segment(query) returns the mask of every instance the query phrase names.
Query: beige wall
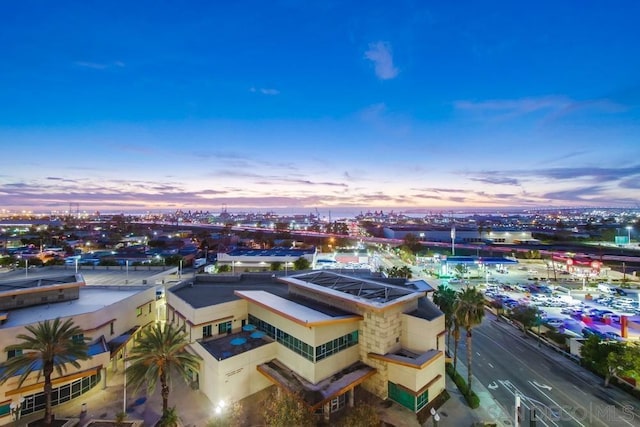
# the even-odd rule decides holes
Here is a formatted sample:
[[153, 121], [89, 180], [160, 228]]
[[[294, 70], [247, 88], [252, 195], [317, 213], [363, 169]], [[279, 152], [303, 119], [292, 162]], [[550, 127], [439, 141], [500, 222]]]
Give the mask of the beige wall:
[[[85, 336], [91, 338], [93, 343], [103, 336], [107, 342], [113, 339], [137, 325], [142, 326], [156, 319], [155, 298], [155, 289], [151, 287], [118, 302], [100, 309], [93, 312], [72, 316], [73, 323], [85, 331]], [[20, 326], [0, 328], [0, 361], [4, 362], [7, 358], [6, 346], [22, 342], [15, 337], [20, 334], [29, 334], [24, 324]], [[85, 361], [79, 361], [81, 366], [77, 369], [68, 363], [65, 376], [91, 369], [108, 368], [110, 364], [110, 353], [107, 349], [105, 352], [94, 356], [90, 359]], [[19, 377], [15, 377], [8, 380], [5, 384], [0, 386], [0, 402], [15, 397], [6, 393], [16, 389]], [[36, 381], [37, 372], [33, 372], [21, 386], [25, 387], [38, 383], [42, 383], [43, 379]], [[136, 308], [144, 303], [142, 314], [138, 317]], [[147, 302], [151, 302], [151, 313], [148, 312]], [[113, 326], [114, 330], [112, 335], [110, 321], [114, 319]], [[34, 325], [39, 317], [34, 311]], [[58, 378], [58, 374], [54, 372], [52, 379]], [[25, 393], [27, 395], [41, 390], [36, 390]], [[1, 418], [0, 425], [4, 422], [5, 418]], [[64, 321], [70, 317], [65, 317], [60, 319]], [[56, 387], [65, 383], [55, 384]]]
[[[247, 302], [244, 300], [236, 300], [214, 306], [207, 307], [195, 310], [194, 319], [187, 319], [195, 325], [190, 327], [187, 322], [187, 330], [192, 342], [203, 338], [202, 333], [202, 328], [208, 325], [212, 325], [212, 332], [214, 339], [218, 334], [218, 325], [223, 322], [232, 321], [232, 332], [237, 332], [241, 330], [242, 324], [241, 320], [246, 320], [248, 316], [247, 309]], [[222, 321], [218, 320], [226, 319]], [[229, 317], [233, 318], [227, 319]]]
[[415, 392], [417, 392], [439, 375], [444, 374], [445, 364], [444, 354], [440, 353], [438, 357], [422, 369], [418, 369], [411, 367], [393, 363], [388, 363], [388, 380], [397, 384], [399, 384]]
[[256, 366], [276, 358], [277, 344], [274, 342], [257, 348], [234, 357], [218, 361], [198, 343], [192, 343], [191, 348], [202, 357], [203, 361], [199, 379], [200, 389], [209, 399], [213, 404], [217, 404], [221, 399], [228, 403], [238, 401], [272, 385], [270, 381], [256, 369]]
[[403, 348], [419, 352], [425, 352], [429, 350], [437, 348], [443, 350], [442, 343], [438, 343], [438, 334], [445, 330], [445, 322], [444, 315], [438, 317], [432, 320], [423, 319], [406, 314], [402, 314], [402, 332], [400, 338], [400, 342]]

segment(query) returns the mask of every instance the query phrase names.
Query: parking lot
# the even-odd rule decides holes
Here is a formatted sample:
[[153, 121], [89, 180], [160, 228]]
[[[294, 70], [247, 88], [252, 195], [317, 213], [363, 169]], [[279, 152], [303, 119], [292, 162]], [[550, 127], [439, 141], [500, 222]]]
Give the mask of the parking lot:
[[[507, 310], [523, 305], [537, 307], [543, 325], [575, 337], [585, 337], [591, 335], [597, 335], [604, 339], [621, 340], [621, 316], [631, 317], [640, 315], [640, 295], [637, 289], [622, 289], [607, 282], [609, 277], [601, 277], [602, 285], [594, 287], [585, 287], [582, 280], [565, 271], [551, 271], [544, 263], [540, 262], [525, 262], [509, 269], [492, 269], [486, 272], [484, 280], [472, 279], [450, 279], [438, 280], [436, 284], [444, 283], [457, 290], [469, 286], [478, 286], [489, 300], [500, 300]], [[629, 330], [630, 338], [636, 338], [639, 331]]]

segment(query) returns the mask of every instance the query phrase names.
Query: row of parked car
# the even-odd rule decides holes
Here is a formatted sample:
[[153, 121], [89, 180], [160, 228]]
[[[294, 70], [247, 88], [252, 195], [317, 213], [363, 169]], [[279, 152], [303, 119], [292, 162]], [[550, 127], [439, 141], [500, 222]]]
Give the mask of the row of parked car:
[[[545, 292], [531, 293], [531, 290], [527, 288], [530, 296], [518, 300], [502, 292], [508, 290], [503, 286], [490, 284], [485, 291], [486, 296], [495, 300], [500, 300], [505, 308], [512, 309], [520, 305], [526, 305], [538, 307], [562, 307], [561, 313], [581, 321], [596, 322], [614, 324], [620, 322], [620, 315], [611, 310], [598, 308], [590, 306], [567, 295], [551, 295]], [[619, 334], [609, 331], [604, 332], [597, 329], [597, 327], [585, 326], [580, 333], [586, 338], [594, 334], [604, 340], [622, 340]], [[538, 312], [543, 324], [556, 328], [564, 328], [570, 319], [554, 317], [550, 319], [544, 310], [538, 309]]]
[[640, 314], [640, 305], [638, 301], [627, 297], [618, 297], [607, 295], [603, 295], [593, 301], [599, 304], [607, 306], [627, 313]]

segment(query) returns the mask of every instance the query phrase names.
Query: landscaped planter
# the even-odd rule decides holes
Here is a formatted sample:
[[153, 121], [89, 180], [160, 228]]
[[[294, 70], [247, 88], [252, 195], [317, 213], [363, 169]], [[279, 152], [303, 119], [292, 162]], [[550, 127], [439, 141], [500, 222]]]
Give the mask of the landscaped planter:
[[115, 420], [92, 420], [86, 424], [86, 427], [140, 427], [144, 424], [142, 420], [126, 420], [118, 422]]

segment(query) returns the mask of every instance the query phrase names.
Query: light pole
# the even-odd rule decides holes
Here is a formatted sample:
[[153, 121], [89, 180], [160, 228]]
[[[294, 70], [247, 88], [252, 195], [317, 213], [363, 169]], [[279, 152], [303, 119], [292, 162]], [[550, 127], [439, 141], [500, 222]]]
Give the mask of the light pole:
[[10, 410], [14, 421], [16, 421], [20, 420], [21, 416], [21, 410], [25, 399], [24, 397], [20, 397], [17, 402], [11, 402], [10, 406]]
[[626, 227], [626, 228], [628, 232], [628, 244], [630, 247], [631, 243], [631, 231], [633, 227], [629, 226]]
[[455, 228], [455, 224], [453, 224], [451, 230], [452, 251], [452, 256], [455, 256], [455, 239], [456, 233]]
[[25, 258], [25, 277], [28, 277], [28, 269], [29, 267], [28, 258]]
[[123, 377], [124, 381], [123, 394], [123, 414], [126, 414], [126, 410], [127, 390], [127, 384], [126, 367], [127, 369], [126, 362], [126, 344], [123, 350]]
[[181, 279], [182, 271], [183, 260], [181, 260], [183, 259], [179, 260], [179, 267], [178, 274], [178, 278]]
[[433, 426], [436, 427], [437, 427], [440, 417], [435, 408], [431, 408], [430, 411], [433, 421]]
[[125, 284], [128, 284], [129, 280], [128, 278], [129, 264], [129, 260], [125, 260], [126, 273], [126, 277]]
[[78, 274], [78, 258], [75, 258], [75, 274]]

